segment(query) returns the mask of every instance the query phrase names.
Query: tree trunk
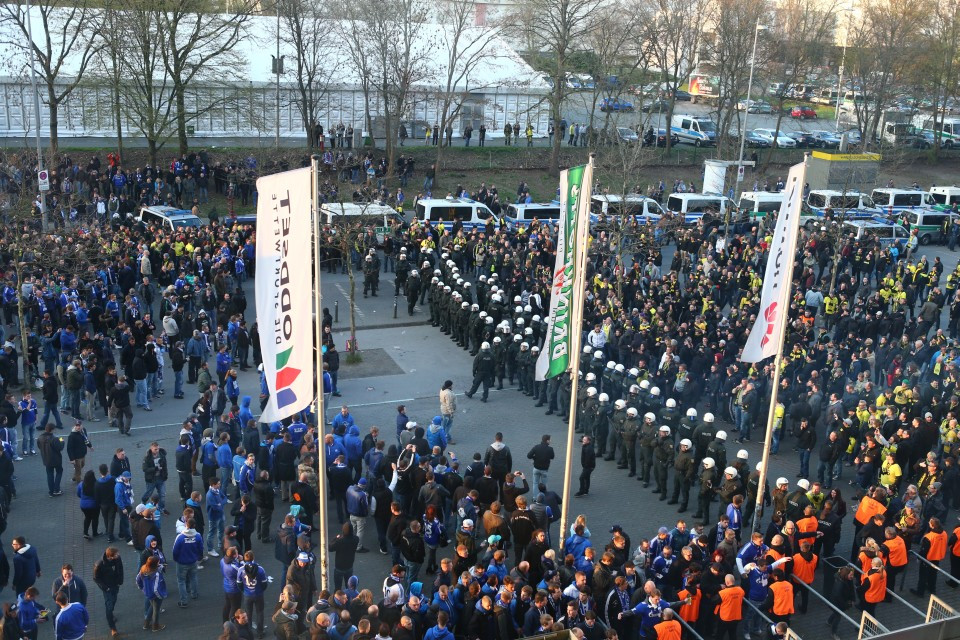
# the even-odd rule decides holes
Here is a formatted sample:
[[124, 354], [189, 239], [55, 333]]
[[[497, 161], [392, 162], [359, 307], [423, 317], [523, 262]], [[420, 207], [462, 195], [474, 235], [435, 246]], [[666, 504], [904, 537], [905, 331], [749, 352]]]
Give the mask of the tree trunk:
[[348, 360], [355, 362], [361, 361], [356, 338], [356, 284], [354, 270], [349, 258], [349, 251], [347, 254], [347, 271], [349, 282], [349, 309], [350, 337], [347, 344]]
[[[54, 90], [51, 86], [48, 92], [48, 113], [49, 135], [50, 163], [56, 162], [56, 158], [58, 153], [58, 111], [59, 103], [56, 99]], [[40, 121], [36, 124], [39, 134]]]
[[156, 139], [148, 137], [147, 139], [148, 147], [148, 153], [151, 165], [154, 167], [158, 166], [158, 157], [159, 149], [158, 144]]
[[[18, 325], [20, 329], [20, 336], [22, 365], [23, 385], [24, 390], [28, 391], [32, 389], [32, 380], [30, 374], [30, 367], [28, 353], [27, 337], [29, 334], [24, 315], [23, 303], [23, 299], [18, 290], [17, 307]], [[22, 270], [17, 267], [17, 281], [22, 283]]]
[[[117, 149], [122, 163], [124, 158], [123, 151], [122, 122], [122, 118], [120, 101], [119, 80], [115, 78], [116, 82], [114, 89], [114, 107], [116, 119], [117, 143]], [[151, 164], [151, 166], [155, 166], [155, 164]]]
[[174, 88], [174, 92], [176, 101], [177, 117], [177, 129], [179, 152], [182, 155], [188, 153], [188, 146], [186, 126], [185, 100], [184, 93], [184, 87], [178, 83]]

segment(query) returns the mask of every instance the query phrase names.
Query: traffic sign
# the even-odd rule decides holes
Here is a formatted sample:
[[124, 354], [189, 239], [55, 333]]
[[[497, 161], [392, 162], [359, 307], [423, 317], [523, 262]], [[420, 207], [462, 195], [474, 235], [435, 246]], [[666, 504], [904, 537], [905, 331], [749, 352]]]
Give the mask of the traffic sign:
[[743, 182], [745, 173], [745, 168], [743, 165], [739, 165], [741, 166], [738, 166], [737, 177], [737, 182]]
[[38, 175], [39, 191], [49, 191], [50, 187], [49, 182], [49, 176], [47, 170], [38, 170]]

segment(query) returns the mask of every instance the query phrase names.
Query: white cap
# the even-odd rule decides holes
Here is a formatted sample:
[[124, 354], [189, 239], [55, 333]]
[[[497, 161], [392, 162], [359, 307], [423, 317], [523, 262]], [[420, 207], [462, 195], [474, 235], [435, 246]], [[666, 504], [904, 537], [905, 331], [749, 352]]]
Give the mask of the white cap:
[[617, 410], [622, 409], [626, 406], [626, 402], [622, 399], [619, 399], [615, 401], [614, 405]]
[[596, 395], [597, 395], [597, 389], [592, 386], [588, 388], [586, 392], [588, 397], [592, 397]]
[[725, 431], [721, 430], [716, 433], [716, 439], [723, 441], [727, 440], [727, 434]]
[[598, 397], [598, 401], [603, 402], [608, 402], [609, 398], [608, 394], [604, 393], [600, 393]]
[[659, 396], [660, 394], [660, 388], [658, 387], [655, 387], [651, 388], [650, 393], [653, 396]]
[[660, 434], [661, 433], [665, 433], [669, 435], [671, 431], [670, 427], [666, 425], [662, 425], [659, 429]]
[[614, 369], [616, 365], [617, 364], [613, 361], [608, 361], [606, 364], [606, 368], [610, 369]]
[[744, 449], [742, 449], [738, 451], [737, 456], [738, 459], [747, 460], [749, 456], [748, 452]]
[[647, 412], [644, 416], [644, 419], [652, 422], [656, 420], [656, 418], [655, 414], [651, 412]]
[[797, 481], [797, 486], [804, 490], [804, 491], [808, 491], [810, 487], [810, 484], [808, 480], [804, 478]]
[[789, 481], [784, 477], [779, 477], [776, 481], [776, 486], [784, 486], [789, 484]]
[[594, 381], [596, 380], [596, 376], [595, 374], [591, 372], [586, 375], [586, 380], [589, 382]]
[[620, 373], [624, 373], [623, 372], [625, 368], [624, 365], [620, 364], [618, 364], [615, 366], [615, 370]]
[[640, 382], [640, 387], [643, 389], [649, 389], [650, 385], [650, 384], [649, 380], [644, 380]]
[[702, 461], [704, 468], [709, 469], [713, 468], [715, 466], [715, 462], [713, 458], [711, 457], [705, 457]]
[[692, 448], [692, 442], [688, 439], [682, 439], [679, 444], [681, 447]]
[[713, 414], [708, 412], [704, 415], [703, 420], [706, 423], [713, 423], [714, 421], [714, 416]]
[[676, 406], [676, 400], [675, 400], [671, 398], [666, 400], [666, 407], [669, 408], [675, 408]]
[[481, 349], [484, 350], [489, 350], [490, 348], [490, 343], [485, 341], [481, 344]]
[[636, 408], [630, 407], [632, 408], [627, 409], [627, 416], [631, 417], [635, 417], [639, 414]]
[[629, 370], [629, 375], [636, 377], [640, 374], [638, 369], [634, 367]]
[[416, 421], [408, 421], [404, 427], [408, 430], [412, 430], [418, 426]]
[[730, 475], [736, 476], [738, 474], [737, 470], [733, 467], [727, 467], [724, 471], [725, 474]]

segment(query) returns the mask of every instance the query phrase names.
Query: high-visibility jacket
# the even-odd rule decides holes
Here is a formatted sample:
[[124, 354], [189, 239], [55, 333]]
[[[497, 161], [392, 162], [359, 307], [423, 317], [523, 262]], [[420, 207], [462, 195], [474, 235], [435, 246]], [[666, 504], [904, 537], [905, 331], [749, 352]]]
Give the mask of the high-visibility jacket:
[[793, 575], [806, 584], [812, 584], [814, 579], [814, 575], [818, 561], [818, 556], [810, 552], [810, 560], [806, 559], [802, 553], [798, 553], [793, 556]]
[[682, 632], [682, 626], [677, 620], [669, 620], [658, 623], [654, 627], [658, 640], [681, 640]]
[[677, 614], [684, 620], [689, 623], [694, 623], [698, 621], [699, 616], [700, 604], [702, 597], [702, 593], [698, 587], [693, 593], [687, 589], [682, 590], [677, 594], [678, 600], [685, 600], [688, 596], [691, 597], [691, 603], [681, 605]]
[[886, 594], [887, 573], [883, 570], [863, 576], [861, 582], [869, 581], [869, 586], [864, 594], [864, 598], [867, 603], [878, 603], [884, 601]]
[[938, 562], [944, 558], [946, 554], [948, 536], [944, 530], [939, 532], [928, 532], [924, 537], [929, 543], [929, 548], [926, 555], [926, 559], [932, 562]]
[[796, 523], [797, 530], [801, 533], [806, 533], [816, 531], [818, 526], [818, 519], [813, 515], [799, 519]]
[[855, 516], [855, 520], [862, 525], [869, 523], [874, 515], [879, 514], [883, 514], [886, 510], [886, 506], [874, 499], [866, 496], [859, 502]]
[[741, 620], [742, 618], [742, 604], [745, 594], [743, 589], [737, 585], [719, 590], [719, 594], [721, 601], [715, 611], [719, 616], [720, 620], [727, 622]]
[[907, 564], [908, 558], [906, 546], [902, 538], [896, 536], [893, 538], [885, 541], [885, 545], [889, 551], [888, 558], [889, 565], [892, 567], [900, 567]]
[[861, 551], [858, 555], [858, 560], [860, 561], [862, 573], [865, 574], [869, 572], [871, 568], [872, 564], [872, 557], [865, 553], [866, 552]]
[[778, 616], [784, 616], [794, 614], [794, 594], [792, 584], [788, 581], [782, 580], [769, 584], [769, 588], [773, 595], [773, 601], [771, 613]]
[[960, 526], [958, 526], [953, 530], [953, 535], [957, 538], [957, 542], [955, 542], [952, 548], [952, 554], [956, 556], [960, 556]]

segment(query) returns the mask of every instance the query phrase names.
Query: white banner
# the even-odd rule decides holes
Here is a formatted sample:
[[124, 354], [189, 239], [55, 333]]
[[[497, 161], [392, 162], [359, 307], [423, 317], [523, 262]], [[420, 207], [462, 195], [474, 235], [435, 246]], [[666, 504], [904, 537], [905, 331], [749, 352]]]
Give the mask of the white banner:
[[801, 163], [791, 167], [785, 187], [786, 196], [782, 204], [776, 224], [764, 274], [761, 297], [760, 311], [743, 350], [741, 361], [755, 363], [774, 355], [782, 348], [785, 325], [788, 320], [792, 279], [803, 196], [803, 189], [805, 177], [805, 164]]
[[256, 308], [261, 344], [264, 372], [271, 396], [261, 415], [261, 422], [273, 422], [290, 416], [304, 409], [313, 399], [314, 390], [313, 315], [311, 256], [311, 169], [304, 168], [263, 177], [257, 180], [258, 197], [256, 249]]

